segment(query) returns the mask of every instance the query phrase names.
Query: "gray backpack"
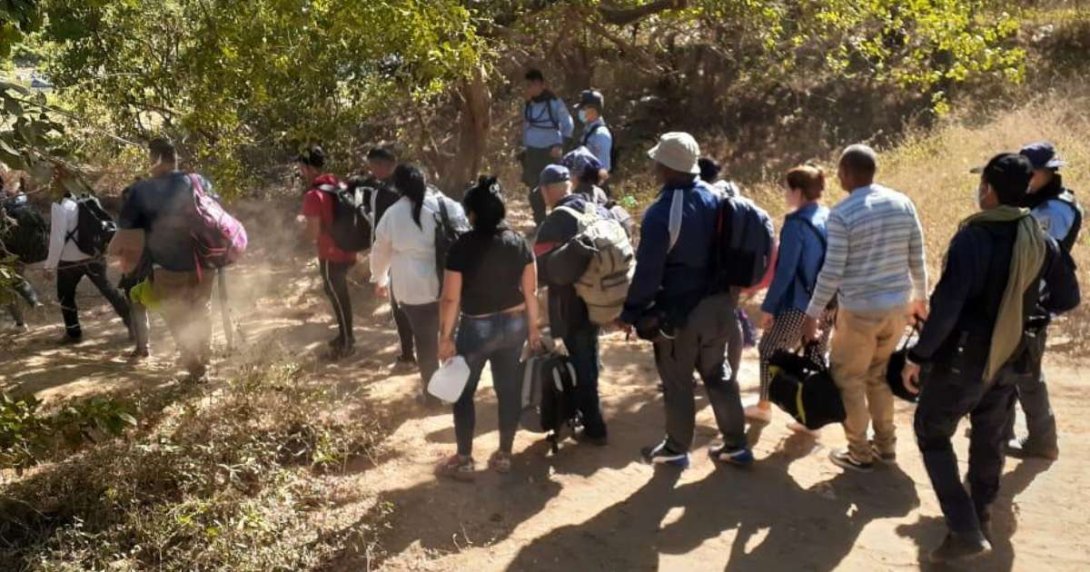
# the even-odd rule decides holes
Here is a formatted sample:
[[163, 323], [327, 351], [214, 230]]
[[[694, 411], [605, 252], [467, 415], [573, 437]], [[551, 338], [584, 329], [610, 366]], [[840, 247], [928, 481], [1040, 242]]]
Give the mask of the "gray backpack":
[[587, 304], [590, 321], [598, 325], [609, 325], [619, 318], [635, 271], [635, 254], [627, 232], [621, 223], [611, 217], [601, 217], [593, 203], [587, 202], [583, 213], [568, 207], [558, 207], [576, 218], [580, 231], [574, 239], [588, 247], [593, 254], [585, 271], [574, 285], [577, 295]]

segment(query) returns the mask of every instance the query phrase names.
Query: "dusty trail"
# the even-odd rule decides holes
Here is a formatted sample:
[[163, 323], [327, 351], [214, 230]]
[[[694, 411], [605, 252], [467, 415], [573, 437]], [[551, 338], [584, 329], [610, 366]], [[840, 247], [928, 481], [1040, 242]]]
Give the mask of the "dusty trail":
[[[381, 535], [382, 557], [370, 563], [386, 570], [835, 570], [916, 570], [924, 552], [942, 539], [941, 515], [911, 437], [911, 407], [899, 405], [899, 464], [868, 475], [845, 474], [826, 460], [828, 449], [844, 444], [840, 428], [827, 428], [817, 441], [791, 436], [780, 413], [756, 440], [757, 464], [751, 469], [716, 468], [703, 454], [703, 446], [716, 438], [706, 401], [701, 398], [694, 466], [688, 471], [655, 470], [638, 462], [637, 449], [660, 438], [663, 411], [648, 347], [610, 336], [604, 340], [602, 393], [612, 438], [608, 448], [568, 445], [553, 459], [531, 433], [519, 434], [513, 473], [504, 477], [482, 471], [474, 485], [434, 480], [431, 465], [454, 448], [450, 413], [420, 410], [412, 401], [416, 374], [393, 375], [387, 368], [395, 353], [396, 337], [383, 308], [359, 285], [354, 292], [361, 350], [352, 361], [323, 366], [313, 356], [333, 332], [314, 271], [255, 265], [238, 269], [235, 310], [247, 339], [245, 356], [220, 360], [219, 371], [227, 375], [238, 361], [264, 355], [307, 362], [309, 375], [346, 391], [346, 412], [361, 398], [383, 413], [391, 433], [386, 451], [377, 462], [358, 471], [328, 476], [346, 496], [327, 517], [350, 529], [375, 509], [393, 508], [392, 527]], [[996, 515], [998, 544], [994, 555], [969, 570], [1086, 570], [1090, 565], [1090, 525], [1084, 492], [1090, 485], [1090, 401], [1084, 389], [1086, 361], [1050, 360], [1050, 384], [1061, 427], [1061, 461], [1009, 462]], [[78, 348], [56, 348], [49, 343], [62, 332], [57, 325], [42, 326], [24, 337], [0, 336], [0, 389], [30, 391], [46, 399], [95, 393], [130, 392], [174, 383], [174, 371], [167, 356], [135, 369], [121, 358], [127, 349], [119, 321], [106, 311], [96, 293], [82, 292], [89, 341]], [[479, 395], [479, 430], [475, 456], [482, 462], [497, 446], [495, 403], [487, 376]], [[747, 399], [755, 399], [756, 355], [747, 349], [742, 377]], [[367, 569], [367, 553], [344, 554], [329, 568], [346, 571]], [[33, 316], [37, 323], [55, 323], [55, 307]], [[967, 444], [962, 433], [955, 443], [964, 466]], [[153, 340], [167, 340], [161, 324], [155, 323]], [[162, 341], [157, 347], [164, 357], [172, 344]]]

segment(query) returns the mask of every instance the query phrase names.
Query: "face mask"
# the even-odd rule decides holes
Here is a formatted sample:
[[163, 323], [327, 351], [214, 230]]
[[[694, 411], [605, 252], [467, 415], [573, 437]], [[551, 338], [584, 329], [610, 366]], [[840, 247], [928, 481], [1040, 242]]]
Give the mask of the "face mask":
[[578, 117], [580, 121], [580, 122], [585, 123], [584, 124], [588, 122], [587, 115], [585, 110], [580, 110], [578, 113]]

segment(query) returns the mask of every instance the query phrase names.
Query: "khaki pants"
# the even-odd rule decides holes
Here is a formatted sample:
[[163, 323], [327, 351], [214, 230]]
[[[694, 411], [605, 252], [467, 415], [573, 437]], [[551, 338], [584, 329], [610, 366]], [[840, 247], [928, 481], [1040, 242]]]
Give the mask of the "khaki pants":
[[831, 372], [841, 392], [846, 414], [844, 429], [852, 456], [860, 462], [872, 462], [873, 452], [867, 437], [868, 424], [873, 424], [875, 445], [880, 452], [895, 452], [894, 398], [885, 378], [890, 357], [902, 337], [906, 325], [905, 308], [898, 308], [891, 311], [860, 313], [839, 309], [831, 345]]
[[178, 272], [155, 268], [153, 276], [153, 291], [159, 303], [159, 309], [168, 326], [181, 354], [182, 364], [191, 373], [200, 373], [207, 365], [211, 356], [211, 327], [210, 304], [214, 274], [210, 271], [204, 272], [201, 280], [196, 272]]

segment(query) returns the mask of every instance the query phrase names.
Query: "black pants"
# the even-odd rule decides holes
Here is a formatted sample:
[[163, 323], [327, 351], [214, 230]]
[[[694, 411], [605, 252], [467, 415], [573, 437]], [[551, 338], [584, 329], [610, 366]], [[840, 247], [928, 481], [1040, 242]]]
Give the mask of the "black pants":
[[128, 328], [130, 321], [130, 312], [128, 303], [120, 292], [111, 285], [107, 277], [106, 263], [100, 258], [75, 262], [60, 262], [57, 271], [57, 293], [61, 307], [67, 335], [73, 338], [82, 337], [82, 329], [79, 321], [76, 294], [78, 286], [84, 276], [88, 277], [100, 292], [104, 296]]
[[354, 263], [341, 263], [324, 260], [319, 260], [319, 267], [323, 281], [324, 291], [330, 300], [339, 331], [336, 341], [338, 345], [347, 346], [354, 345], [353, 315], [351, 301], [347, 285], [347, 273]]
[[607, 436], [607, 428], [602, 413], [598, 386], [600, 366], [599, 346], [598, 339], [600, 328], [589, 322], [582, 327], [568, 333], [562, 338], [576, 372], [578, 383], [576, 387], [578, 406], [583, 418], [584, 430], [589, 438], [603, 438]]
[[396, 298], [393, 294], [392, 283], [390, 289], [390, 295], [391, 311], [394, 318], [400, 345], [400, 359], [411, 361], [415, 359], [415, 353], [414, 336], [412, 323], [401, 304], [397, 302]]
[[[1047, 330], [1043, 328], [1035, 332], [1027, 332], [1027, 346], [1025, 370], [1018, 372], [1016, 379], [1017, 397], [1026, 419], [1027, 433], [1024, 449], [1031, 450], [1055, 450], [1058, 446], [1058, 441], [1056, 420], [1051, 406], [1043, 368], [1043, 359], [1047, 344]], [[1008, 423], [1007, 438], [1014, 438], [1015, 413], [1013, 410]]]
[[415, 345], [417, 352], [417, 361], [422, 381], [421, 392], [425, 394], [427, 385], [439, 366], [438, 356], [439, 322], [439, 301], [427, 304], [417, 305], [399, 305], [399, 309], [411, 324], [410, 334], [415, 340]]
[[[997, 496], [1004, 463], [1007, 421], [1012, 413], [1015, 396], [1015, 374], [1008, 369], [1001, 370], [995, 382], [988, 384], [981, 380], [980, 370], [963, 372], [949, 366], [937, 365], [925, 374], [914, 423], [918, 445], [950, 531], [971, 534], [981, 531], [981, 523], [990, 520], [989, 508]], [[968, 414], [971, 425], [967, 492], [959, 475], [957, 460], [950, 440], [960, 420]]]

